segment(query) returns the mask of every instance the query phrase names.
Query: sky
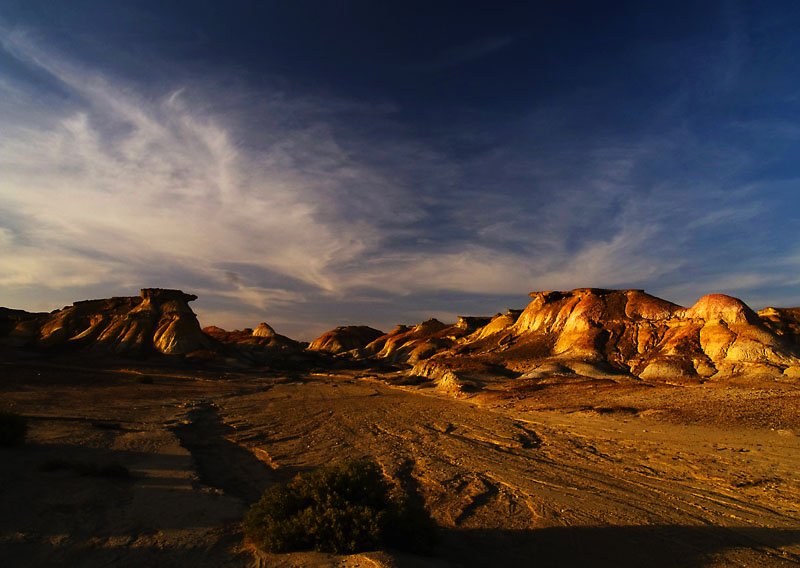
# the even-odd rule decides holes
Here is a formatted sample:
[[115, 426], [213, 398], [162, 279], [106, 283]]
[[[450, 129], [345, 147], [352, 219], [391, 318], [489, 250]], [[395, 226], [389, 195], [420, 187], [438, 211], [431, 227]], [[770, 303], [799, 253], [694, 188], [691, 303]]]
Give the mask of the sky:
[[192, 305], [202, 324], [238, 329], [266, 321], [280, 333], [307, 341], [338, 325], [365, 324], [385, 330], [435, 317], [450, 323], [459, 315], [487, 315], [527, 305], [529, 291], [586, 287], [637, 288], [686, 306], [708, 293], [728, 293], [756, 308], [800, 305], [800, 5], [795, 2], [596, 2], [340, 1], [174, 2], [0, 0], [0, 306], [47, 312], [83, 299], [138, 295], [142, 287], [178, 288], [200, 296]]

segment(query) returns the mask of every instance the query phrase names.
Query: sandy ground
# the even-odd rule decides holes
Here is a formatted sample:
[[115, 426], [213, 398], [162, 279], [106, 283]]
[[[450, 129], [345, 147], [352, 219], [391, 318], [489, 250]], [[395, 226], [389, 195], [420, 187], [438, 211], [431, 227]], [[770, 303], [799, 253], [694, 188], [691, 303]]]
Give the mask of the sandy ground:
[[[290, 377], [264, 373], [236, 373], [130, 366], [106, 368], [32, 363], [0, 364], [0, 405], [28, 416], [31, 424], [26, 446], [0, 450], [0, 557], [3, 566], [561, 566], [800, 566], [800, 387], [787, 383], [674, 386], [594, 382], [544, 385], [517, 384], [455, 400], [428, 387], [390, 387], [379, 376], [353, 372], [325, 373]], [[425, 504], [441, 528], [441, 541], [432, 557], [380, 552], [344, 556], [310, 553], [271, 555], [256, 553], [242, 541], [240, 522], [247, 507], [268, 485], [346, 456], [376, 458], [394, 481]], [[109, 476], [102, 467], [115, 463], [129, 468], [131, 478]]]

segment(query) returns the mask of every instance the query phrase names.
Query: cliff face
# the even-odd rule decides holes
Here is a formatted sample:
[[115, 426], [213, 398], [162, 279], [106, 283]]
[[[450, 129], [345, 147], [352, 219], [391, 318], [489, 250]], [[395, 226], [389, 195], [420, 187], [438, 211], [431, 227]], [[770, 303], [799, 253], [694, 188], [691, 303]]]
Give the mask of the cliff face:
[[[213, 348], [213, 341], [201, 331], [197, 318], [188, 304], [197, 297], [177, 290], [155, 289], [142, 289], [140, 297], [121, 297], [99, 300], [82, 301], [49, 314], [28, 314], [24, 316], [16, 315], [16, 322], [7, 316], [4, 323], [6, 328], [10, 328], [2, 341], [8, 345], [19, 347], [73, 347], [120, 355], [143, 355], [152, 352], [174, 355], [186, 354], [197, 350]], [[0, 318], [7, 314], [0, 313]]]

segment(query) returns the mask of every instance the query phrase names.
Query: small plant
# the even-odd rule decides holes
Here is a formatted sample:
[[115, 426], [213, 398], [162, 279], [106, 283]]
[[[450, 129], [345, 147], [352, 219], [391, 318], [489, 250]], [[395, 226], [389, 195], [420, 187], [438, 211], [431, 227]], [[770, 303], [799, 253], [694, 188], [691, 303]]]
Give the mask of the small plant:
[[392, 495], [389, 485], [375, 461], [350, 459], [309, 473], [300, 474], [287, 484], [276, 485], [265, 491], [260, 500], [252, 505], [244, 520], [244, 534], [259, 548], [268, 552], [284, 552], [313, 549], [322, 552], [349, 553], [380, 548], [386, 546], [426, 553], [436, 541], [436, 526], [423, 508], [413, 506], [405, 496]]
[[16, 446], [24, 443], [27, 432], [27, 421], [25, 417], [13, 412], [7, 411], [0, 411], [0, 446]]

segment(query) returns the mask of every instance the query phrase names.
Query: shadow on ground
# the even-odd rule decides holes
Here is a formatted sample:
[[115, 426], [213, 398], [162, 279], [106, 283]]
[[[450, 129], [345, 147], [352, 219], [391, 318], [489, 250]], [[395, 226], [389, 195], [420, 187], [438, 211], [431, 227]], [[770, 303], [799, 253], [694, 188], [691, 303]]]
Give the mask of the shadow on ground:
[[[397, 568], [411, 568], [448, 566], [475, 567], [494, 566], [532, 567], [698, 568], [708, 566], [791, 567], [799, 564], [800, 556], [776, 552], [773, 547], [800, 545], [800, 530], [669, 526], [633, 527], [548, 528], [531, 531], [447, 531], [437, 553], [428, 558], [401, 554], [394, 557]], [[44, 541], [0, 542], [0, 551], [5, 558], [26, 561], [19, 566], [50, 566], [55, 561], [90, 567], [116, 564], [130, 567], [159, 566], [252, 566], [248, 553], [241, 550], [229, 557], [239, 535], [229, 533], [227, 537], [215, 542], [209, 547], [188, 547], [141, 545], [130, 547], [131, 542], [124, 539], [111, 543], [66, 547]], [[343, 565], [341, 557], [332, 557], [327, 564], [319, 558], [314, 564], [321, 566]], [[295, 566], [287, 557], [269, 555], [281, 565]]]
[[[646, 526], [576, 527], [545, 528], [527, 531], [481, 530], [445, 530], [436, 556], [450, 564], [468, 567], [493, 565], [498, 566], [565, 567], [660, 567], [700, 568], [721, 560], [723, 565], [766, 566], [800, 566], [800, 529], [784, 529], [741, 527], [705, 527], [662, 525]], [[779, 547], [794, 547], [794, 553], [779, 551]]]
[[[47, 566], [67, 562], [82, 566], [121, 565], [130, 566], [215, 565], [246, 566], [250, 561], [241, 550], [229, 556], [241, 540], [238, 524], [243, 508], [233, 508], [222, 526], [217, 514], [206, 516], [224, 505], [211, 495], [160, 487], [176, 481], [168, 472], [185, 468], [192, 458], [185, 455], [158, 455], [158, 467], [143, 478], [136, 473], [135, 464], [148, 465], [153, 456], [139, 452], [101, 450], [64, 445], [29, 445], [24, 448], [4, 450], [0, 467], [0, 501], [4, 512], [0, 527], [0, 557], [12, 560], [12, 565]], [[800, 565], [800, 529], [663, 525], [644, 526], [560, 527], [524, 531], [502, 530], [442, 529], [442, 539], [431, 559], [398, 555], [398, 567], [430, 564], [435, 566], [628, 567], [682, 567], [726, 566], [787, 567]], [[176, 427], [178, 435], [191, 452], [207, 482], [247, 502], [254, 500], [276, 474], [246, 450], [223, 438], [227, 426], [219, 421], [214, 408], [200, 408], [192, 423]], [[44, 472], [39, 466], [55, 456], [91, 463], [119, 463], [133, 465], [134, 477], [120, 480], [81, 475], [71, 470]], [[193, 530], [200, 538], [187, 548], [164, 542], [151, 544], [149, 535], [161, 530]], [[158, 516], [149, 523], [134, 520], [133, 510], [152, 507]], [[404, 487], [413, 496], [415, 487]]]
[[241, 499], [248, 504], [258, 500], [265, 489], [274, 483], [288, 480], [296, 472], [290, 468], [283, 468], [279, 471], [274, 470], [254, 456], [252, 452], [227, 439], [226, 435], [232, 434], [235, 430], [220, 419], [216, 407], [204, 403], [200, 408], [193, 410], [189, 415], [189, 421], [171, 428], [178, 437], [182, 446], [191, 453], [200, 481], [209, 486], [215, 487]]

